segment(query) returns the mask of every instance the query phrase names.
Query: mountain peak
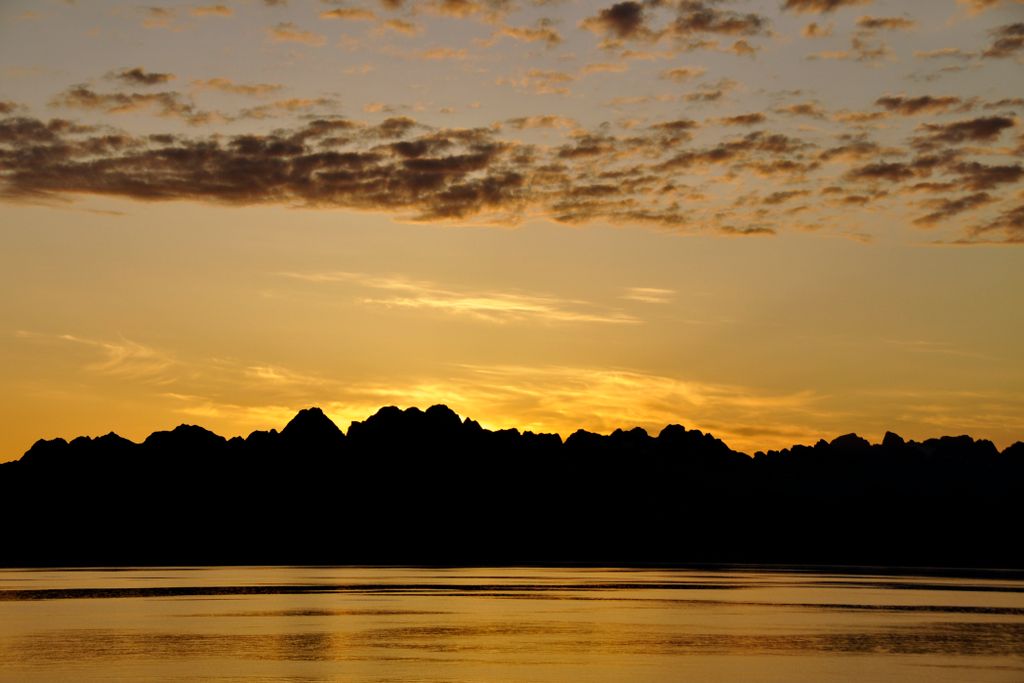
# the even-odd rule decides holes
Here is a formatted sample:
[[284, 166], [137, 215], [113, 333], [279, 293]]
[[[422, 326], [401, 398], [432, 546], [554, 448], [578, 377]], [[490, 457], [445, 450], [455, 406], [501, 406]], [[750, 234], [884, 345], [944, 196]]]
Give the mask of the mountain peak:
[[143, 444], [152, 447], [171, 450], [183, 448], [217, 448], [226, 442], [225, 438], [200, 426], [185, 424], [181, 424], [169, 431], [160, 431], [152, 433], [144, 440]]
[[331, 419], [327, 417], [319, 407], [310, 407], [299, 411], [288, 423], [281, 432], [281, 436], [288, 441], [299, 441], [305, 444], [316, 443], [330, 444], [343, 442], [345, 438], [343, 433]]

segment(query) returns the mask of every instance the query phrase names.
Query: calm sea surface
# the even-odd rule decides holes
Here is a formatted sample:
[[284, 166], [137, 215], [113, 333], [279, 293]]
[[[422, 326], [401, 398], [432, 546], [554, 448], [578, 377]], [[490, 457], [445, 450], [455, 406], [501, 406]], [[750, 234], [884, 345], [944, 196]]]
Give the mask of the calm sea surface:
[[233, 567], [227, 568], [95, 570], [0, 570], [0, 679], [6, 681], [107, 680], [416, 681], [771, 681], [798, 683], [805, 681], [1024, 681], [1024, 579], [995, 573], [969, 579], [812, 571], [557, 569], [521, 568], [475, 569]]

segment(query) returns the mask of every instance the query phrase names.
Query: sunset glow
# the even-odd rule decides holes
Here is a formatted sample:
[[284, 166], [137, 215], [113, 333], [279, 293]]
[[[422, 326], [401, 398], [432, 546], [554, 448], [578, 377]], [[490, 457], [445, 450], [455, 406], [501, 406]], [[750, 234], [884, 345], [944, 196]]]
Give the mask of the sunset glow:
[[143, 5], [117, 0], [5, 0], [0, 7], [0, 287], [1, 461], [18, 458], [36, 439], [116, 432], [134, 440], [185, 421], [231, 436], [284, 425], [298, 409], [318, 404], [342, 429], [382, 407], [444, 404], [486, 426], [562, 433], [641, 426], [654, 433], [670, 422], [708, 431], [747, 453], [856, 432], [876, 442], [887, 429], [911, 438], [967, 433], [1004, 447], [1024, 436], [1024, 2], [1014, 0], [691, 0], [607, 3], [566, 0], [234, 0]]

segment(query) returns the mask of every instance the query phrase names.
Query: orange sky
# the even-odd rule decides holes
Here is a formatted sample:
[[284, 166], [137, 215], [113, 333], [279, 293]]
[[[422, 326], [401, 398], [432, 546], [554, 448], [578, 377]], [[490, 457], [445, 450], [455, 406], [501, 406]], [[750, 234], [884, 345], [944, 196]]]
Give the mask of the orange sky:
[[657, 4], [452, 0], [177, 3], [143, 7], [128, 2], [9, 1], [0, 10], [0, 282], [7, 296], [0, 298], [0, 460], [19, 457], [36, 438], [117, 432], [136, 439], [184, 421], [231, 435], [281, 425], [302, 406], [321, 405], [343, 428], [386, 404], [427, 406], [441, 401], [488, 426], [553, 431], [641, 426], [655, 432], [670, 421], [708, 430], [749, 453], [854, 431], [877, 440], [887, 428], [913, 438], [964, 432], [1005, 445], [1024, 437], [1024, 264], [1022, 260], [1024, 3], [1012, 0], [911, 2], [858, 0], [681, 1]]

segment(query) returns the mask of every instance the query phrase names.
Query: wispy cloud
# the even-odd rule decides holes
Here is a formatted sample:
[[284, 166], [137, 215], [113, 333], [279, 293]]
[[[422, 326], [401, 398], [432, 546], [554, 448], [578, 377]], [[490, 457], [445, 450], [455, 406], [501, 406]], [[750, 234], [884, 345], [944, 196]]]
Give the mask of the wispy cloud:
[[318, 404], [344, 430], [352, 420], [362, 420], [384, 405], [424, 408], [443, 402], [460, 414], [477, 420], [490, 429], [511, 428], [568, 435], [579, 428], [602, 433], [639, 426], [656, 435], [665, 425], [682, 423], [687, 427], [711, 431], [735, 448], [748, 450], [785, 447], [798, 442], [812, 442], [821, 436], [822, 425], [835, 415], [821, 405], [824, 398], [810, 391], [778, 393], [745, 386], [711, 383], [614, 367], [554, 365], [455, 365], [445, 366], [443, 374], [358, 382], [316, 377], [309, 385], [302, 385], [301, 374], [284, 368], [237, 367], [252, 400], [244, 404], [201, 392], [166, 393], [183, 415], [244, 425], [244, 429], [280, 427], [301, 407]]
[[1024, 0], [957, 0], [957, 3], [966, 7], [971, 14], [979, 14], [989, 9], [1003, 5], [1024, 4]]
[[562, 36], [554, 27], [550, 21], [541, 20], [534, 26], [503, 26], [496, 30], [492, 37], [491, 42], [502, 36], [511, 38], [518, 41], [530, 43], [543, 42], [549, 47], [555, 47], [563, 41]]
[[427, 60], [463, 60], [468, 57], [468, 53], [466, 49], [462, 48], [457, 49], [445, 47], [436, 47], [424, 51], [419, 54], [420, 58]]
[[562, 129], [572, 129], [579, 126], [578, 122], [573, 119], [561, 116], [553, 115], [536, 115], [538, 116], [519, 117], [507, 120], [506, 123], [513, 128], [518, 130], [539, 128]]
[[390, 31], [408, 36], [413, 36], [422, 32], [422, 27], [411, 22], [399, 19], [392, 19], [382, 22], [379, 26], [380, 31]]
[[278, 43], [299, 43], [318, 47], [326, 44], [326, 37], [320, 34], [305, 30], [300, 28], [292, 22], [282, 22], [267, 30], [268, 34], [273, 42]]
[[200, 125], [223, 119], [219, 113], [201, 110], [187, 97], [176, 92], [136, 93], [115, 92], [111, 93], [98, 92], [85, 85], [72, 86], [51, 100], [51, 106], [100, 111], [111, 114], [121, 114], [148, 110], [156, 112], [158, 116], [179, 118], [192, 125]]
[[624, 313], [593, 313], [563, 308], [563, 302], [553, 299], [522, 295], [498, 293], [464, 294], [440, 290], [422, 292], [412, 296], [369, 299], [366, 303], [377, 303], [387, 306], [434, 309], [459, 314], [464, 314], [490, 321], [499, 322], [510, 320], [533, 318], [558, 322], [580, 322], [634, 324], [641, 321]]
[[141, 11], [144, 13], [143, 27], [149, 29], [168, 29], [172, 27], [177, 15], [174, 9], [157, 6], [143, 8]]
[[[800, 432], [799, 437], [807, 437], [815, 431], [806, 425], [821, 415], [818, 396], [808, 391], [785, 394], [775, 394], [750, 387], [711, 383], [612, 367], [561, 366], [486, 366], [463, 365], [464, 376], [455, 388], [472, 406], [479, 406], [477, 414], [499, 426], [519, 426], [539, 431], [555, 431], [564, 435], [578, 428], [607, 433], [617, 428], [642, 427], [654, 433], [671, 422], [707, 430], [712, 422], [718, 427], [717, 435], [735, 447], [746, 448], [753, 443], [763, 448], [766, 441], [775, 444], [786, 441], [775, 435], [765, 435], [769, 422], [774, 427], [805, 423], [793, 431]], [[773, 413], [774, 421], [764, 421], [764, 413]]]
[[264, 95], [276, 92], [283, 88], [281, 84], [261, 83], [238, 83], [226, 78], [216, 77], [202, 80], [195, 80], [191, 82], [192, 87], [198, 90], [215, 90], [234, 94], [251, 95]]
[[331, 10], [322, 11], [319, 16], [324, 19], [338, 19], [352, 21], [371, 21], [376, 19], [376, 15], [371, 11], [361, 8], [345, 7]]
[[495, 82], [499, 85], [510, 85], [520, 89], [532, 91], [537, 94], [553, 94], [566, 95], [570, 92], [569, 85], [576, 80], [576, 76], [567, 72], [532, 68], [518, 76], [502, 77]]
[[872, 0], [785, 0], [783, 7], [784, 9], [807, 13], [826, 13], [835, 11], [844, 7], [848, 7], [871, 4]]
[[168, 373], [176, 366], [176, 362], [171, 355], [153, 347], [122, 337], [115, 340], [107, 340], [95, 339], [72, 334], [48, 334], [22, 330], [17, 332], [16, 336], [25, 340], [47, 344], [71, 344], [90, 351], [94, 357], [86, 361], [82, 368], [87, 371], [129, 380], [143, 380], [161, 384], [173, 382], [174, 378]]
[[675, 290], [663, 288], [643, 287], [630, 287], [621, 298], [645, 303], [658, 304], [664, 304], [671, 303], [675, 294]]
[[621, 73], [626, 72], [630, 69], [627, 64], [619, 62], [610, 63], [606, 62], [594, 63], [588, 64], [580, 69], [580, 75], [585, 76], [594, 74], [609, 73]]
[[199, 17], [229, 17], [234, 14], [234, 10], [230, 7], [223, 4], [217, 4], [215, 5], [210, 5], [193, 7], [190, 11], [191, 15]]
[[313, 283], [350, 283], [364, 288], [395, 293], [389, 296], [364, 298], [361, 303], [392, 308], [424, 309], [465, 316], [492, 323], [504, 323], [518, 321], [541, 321], [565, 323], [637, 324], [641, 322], [638, 318], [620, 311], [608, 310], [585, 302], [542, 295], [492, 290], [462, 291], [444, 287], [432, 282], [412, 280], [400, 277], [383, 277], [351, 272], [329, 272], [325, 273], [283, 273], [286, 277]]
[[131, 85], [144, 86], [163, 84], [176, 79], [175, 75], [170, 73], [148, 72], [140, 67], [136, 67], [119, 70], [109, 76]]
[[[151, 397], [172, 412], [230, 435], [283, 426], [299, 408], [317, 404], [344, 429], [351, 420], [362, 420], [384, 405], [427, 407], [440, 402], [490, 428], [517, 428], [568, 435], [578, 427], [601, 433], [638, 426], [654, 434], [667, 424], [678, 423], [713, 433], [733, 447], [750, 452], [761, 449], [780, 448], [846, 432], [855, 424], [865, 434], [877, 439], [885, 429], [913, 426], [916, 438], [946, 433], [1009, 435], [1023, 427], [1020, 397], [1011, 393], [898, 389], [865, 394], [854, 401], [805, 389], [780, 390], [606, 365], [528, 364], [450, 364], [409, 375], [378, 374], [372, 379], [324, 375], [285, 365], [240, 358], [183, 358], [136, 340], [92, 338], [76, 334], [50, 334], [22, 331], [16, 337], [41, 346], [69, 345], [81, 351], [76, 357], [82, 375], [73, 379], [83, 387], [98, 386], [97, 382], [130, 382], [150, 387]], [[350, 282], [355, 277], [381, 289], [418, 293], [423, 283], [342, 273], [318, 273], [299, 278], [318, 283]], [[889, 340], [910, 353], [961, 354], [956, 346], [924, 341]], [[669, 296], [662, 288], [633, 288], [642, 293]], [[874, 407], [873, 412], [861, 412], [866, 402]], [[842, 406], [860, 405], [853, 413]]]
[[700, 77], [705, 73], [705, 69], [701, 67], [675, 67], [661, 72], [660, 76], [664, 79], [673, 81], [677, 83], [683, 83]]
[[246, 367], [243, 372], [247, 378], [263, 383], [279, 386], [315, 387], [325, 384], [324, 379], [307, 374], [303, 374], [280, 366], [268, 365], [252, 365]]

